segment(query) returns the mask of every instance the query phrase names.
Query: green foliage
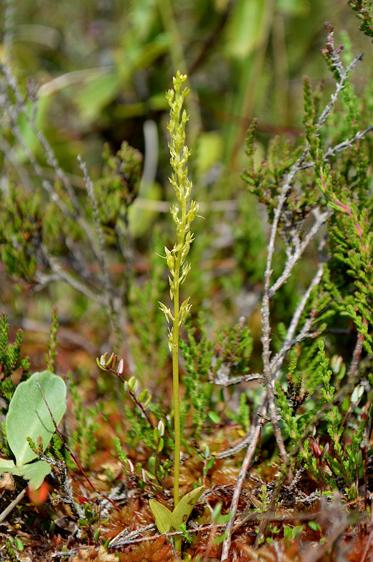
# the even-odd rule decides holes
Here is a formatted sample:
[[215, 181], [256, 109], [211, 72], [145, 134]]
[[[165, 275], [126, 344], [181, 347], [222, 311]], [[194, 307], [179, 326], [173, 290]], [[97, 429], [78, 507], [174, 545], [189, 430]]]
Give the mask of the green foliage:
[[253, 339], [249, 328], [242, 320], [232, 326], [224, 329], [221, 333], [218, 338], [216, 360], [213, 367], [214, 373], [218, 373], [219, 369], [223, 367], [229, 370], [229, 376], [240, 375], [244, 375], [248, 373], [250, 369], [249, 362], [253, 348]]
[[[35, 373], [26, 381], [18, 385], [9, 405], [6, 421], [6, 429], [8, 442], [16, 458], [17, 465], [22, 465], [31, 461], [36, 457], [35, 453], [30, 449], [27, 443], [27, 438], [30, 438], [45, 450], [54, 432], [55, 428], [62, 418], [66, 409], [66, 389], [65, 384], [61, 378], [48, 371], [44, 371], [39, 373]], [[31, 408], [27, 407], [31, 403]]]
[[77, 383], [70, 379], [69, 389], [72, 401], [72, 408], [75, 420], [75, 426], [74, 430], [69, 437], [69, 442], [70, 446], [76, 453], [83, 468], [89, 468], [90, 466], [92, 457], [97, 449], [97, 438], [96, 433], [99, 427], [99, 414], [102, 409], [100, 404], [89, 408], [84, 405]]
[[18, 562], [19, 558], [19, 557], [18, 553], [23, 551], [24, 549], [24, 545], [22, 541], [19, 537], [8, 537], [4, 545], [4, 549], [8, 558], [9, 562]]
[[50, 333], [49, 335], [48, 350], [46, 365], [48, 371], [54, 372], [56, 368], [57, 348], [57, 338], [59, 325], [58, 320], [57, 310], [53, 308], [52, 315]]
[[[112, 332], [119, 334], [114, 303], [128, 302], [130, 288], [132, 249], [130, 240], [128, 211], [137, 196], [140, 187], [142, 157], [139, 151], [124, 143], [114, 156], [106, 149], [104, 153], [104, 177], [94, 184], [88, 174], [85, 164], [80, 159], [86, 193], [77, 195], [69, 179], [62, 169], [52, 148], [43, 134], [33, 123], [35, 133], [46, 152], [46, 157], [58, 179], [53, 183], [43, 177], [43, 171], [37, 162], [30, 155], [34, 176], [20, 185], [12, 179], [0, 195], [0, 220], [8, 226], [0, 234], [0, 258], [9, 276], [40, 287], [61, 281], [68, 284], [93, 302], [99, 302], [110, 316]], [[110, 273], [110, 261], [104, 253], [109, 249], [114, 249], [113, 258], [121, 258], [125, 265], [125, 273], [120, 279]], [[11, 106], [17, 86], [16, 81], [9, 68], [10, 84], [7, 100]], [[90, 272], [92, 256], [97, 260], [100, 270], [94, 275]], [[33, 107], [33, 102], [26, 98], [23, 106], [17, 109], [22, 115], [26, 110], [24, 106]]]
[[289, 541], [292, 543], [300, 536], [304, 529], [304, 525], [300, 524], [302, 525], [291, 526], [289, 525], [285, 525], [283, 529], [284, 535], [285, 540]]
[[197, 327], [187, 326], [187, 340], [180, 343], [184, 365], [184, 371], [183, 382], [185, 389], [185, 394], [182, 405], [183, 410], [182, 417], [185, 425], [185, 416], [190, 413], [193, 429], [193, 437], [198, 440], [206, 426], [206, 422], [210, 414], [214, 413], [213, 394], [213, 386], [209, 378], [213, 353], [213, 347], [207, 336], [206, 332], [200, 319], [197, 332]]
[[187, 324], [187, 339], [181, 343], [185, 372], [183, 378], [185, 393], [182, 405], [184, 420], [188, 420], [193, 430], [193, 438], [197, 440], [208, 430], [209, 425], [221, 423], [225, 417], [232, 419], [244, 428], [248, 430], [250, 409], [248, 395], [243, 391], [239, 397], [239, 405], [237, 409], [228, 409], [224, 401], [222, 394], [213, 381], [229, 385], [229, 378], [242, 377], [249, 373], [250, 369], [249, 363], [253, 347], [253, 340], [249, 328], [241, 322], [225, 328], [218, 333], [215, 345], [208, 337], [204, 317], [201, 315], [195, 324]]
[[371, 2], [368, 0], [349, 0], [348, 3], [350, 7], [354, 10], [361, 23], [360, 24], [360, 30], [364, 33], [369, 37], [373, 37], [373, 8]]
[[9, 446], [16, 459], [16, 463], [10, 460], [1, 459], [0, 466], [0, 472], [9, 472], [22, 477], [29, 481], [31, 488], [36, 489], [40, 486], [46, 475], [52, 471], [50, 465], [44, 460], [33, 462], [38, 456], [38, 450], [42, 454], [50, 442], [58, 424], [61, 420], [66, 410], [66, 387], [64, 381], [59, 377], [48, 371], [43, 371], [32, 375], [27, 381], [19, 384], [10, 402], [6, 419], [6, 434]]
[[203, 491], [204, 487], [198, 487], [184, 495], [180, 500], [172, 512], [165, 506], [156, 500], [150, 500], [149, 504], [155, 519], [157, 527], [160, 533], [166, 533], [173, 529], [177, 531], [181, 529], [182, 525], [187, 521], [195, 505], [198, 501]]
[[11, 376], [17, 369], [21, 369], [23, 374], [27, 374], [30, 367], [28, 358], [23, 358], [21, 354], [21, 347], [23, 339], [23, 334], [21, 330], [17, 331], [14, 343], [10, 343], [9, 338], [9, 323], [6, 315], [0, 315], [0, 371], [1, 375], [0, 382], [0, 397], [9, 402], [13, 394], [15, 388]]
[[[346, 370], [341, 357], [335, 357], [330, 361], [326, 354], [324, 340], [320, 338], [306, 350], [297, 350], [289, 361], [287, 387], [277, 384], [276, 391], [285, 435], [289, 438], [289, 449], [299, 450], [299, 444], [304, 443], [299, 452], [298, 460], [318, 481], [329, 487], [345, 490], [352, 496], [356, 496], [355, 478], [362, 478], [363, 465], [362, 460], [363, 437], [365, 425], [365, 417], [358, 403], [363, 395], [356, 401], [358, 387], [341, 402], [337, 400], [337, 391], [345, 385]], [[345, 407], [350, 403], [350, 413], [348, 417]]]
[[[297, 470], [295, 480], [286, 488], [303, 501], [299, 474], [311, 476], [318, 489], [313, 497], [339, 489], [348, 499], [356, 497], [366, 472], [371, 422], [372, 376], [369, 373], [369, 354], [372, 353], [372, 197], [370, 119], [373, 95], [363, 74], [356, 89], [347, 67], [353, 60], [346, 31], [346, 51], [336, 46], [330, 25], [323, 55], [323, 69], [312, 59], [315, 34], [320, 25], [313, 21], [334, 9], [319, 0], [278, 0], [272, 7], [265, 3], [221, 0], [194, 4], [139, 0], [115, 21], [119, 12], [116, 2], [108, 10], [112, 19], [110, 33], [101, 33], [104, 8], [88, 3], [83, 27], [91, 30], [76, 49], [67, 32], [61, 55], [48, 48], [48, 59], [29, 48], [33, 64], [44, 59], [43, 84], [37, 98], [22, 82], [26, 76], [21, 56], [18, 65], [0, 66], [3, 111], [0, 258], [6, 273], [6, 307], [16, 294], [15, 313], [44, 319], [45, 301], [61, 299], [64, 322], [70, 322], [70, 307], [77, 306], [74, 299], [60, 285], [66, 284], [83, 295], [82, 335], [108, 350], [112, 334], [123, 336], [121, 356], [104, 353], [97, 362], [103, 373], [97, 381], [82, 368], [77, 381], [71, 384], [73, 431], [67, 438], [85, 479], [101, 444], [98, 435], [101, 424], [111, 425], [109, 415], [119, 419], [107, 447], [123, 465], [127, 490], [138, 486], [148, 498], [161, 493], [166, 499], [173, 461], [173, 511], [156, 500], [149, 501], [157, 526], [162, 534], [174, 530], [189, 538], [186, 523], [203, 490], [198, 487], [179, 499], [180, 467], [184, 485], [190, 489], [199, 478], [188, 471], [199, 470], [211, 490], [213, 525], [227, 525], [237, 514], [221, 515], [222, 490], [231, 487], [215, 485], [221, 474], [230, 479], [230, 467], [237, 469], [242, 457], [224, 460], [229, 453], [218, 450], [223, 441], [228, 447], [233, 423], [251, 437], [257, 434], [250, 463], [262, 460], [259, 438], [270, 467], [265, 466], [261, 476], [273, 478], [277, 449], [271, 459], [275, 439], [285, 468]], [[1, 458], [0, 469], [28, 479], [37, 488], [53, 462], [44, 455], [46, 446], [62, 468], [65, 452], [60, 434], [54, 431], [65, 410], [65, 384], [48, 371], [55, 371], [58, 319], [53, 314], [45, 376], [55, 380], [28, 393], [30, 408], [16, 404], [36, 376], [20, 384], [12, 398], [17, 370], [28, 371], [28, 363], [20, 356], [21, 335], [10, 344], [6, 317], [0, 319], [0, 394], [3, 411], [11, 399], [7, 416], [8, 458], [14, 452], [17, 462]], [[88, 531], [83, 541], [98, 542], [101, 507], [91, 497], [66, 500]], [[176, 199], [170, 214], [165, 143], [161, 142], [163, 118], [169, 103], [169, 150], [171, 155], [171, 187]], [[259, 498], [257, 512], [274, 511], [276, 499], [272, 483], [260, 483], [251, 496]], [[348, 2], [361, 20], [361, 29], [371, 36], [371, 8], [365, 0]], [[296, 542], [304, 526], [280, 525], [270, 529], [288, 542]], [[301, 103], [299, 65], [309, 64], [313, 79], [304, 80], [303, 134], [298, 105]], [[259, 114], [250, 126], [246, 140], [246, 169], [237, 185], [248, 115]], [[199, 244], [193, 244], [192, 221], [197, 217], [198, 205], [192, 200], [192, 181], [206, 219], [193, 226]], [[39, 291], [27, 302], [8, 281], [21, 279], [28, 292]], [[65, 3], [76, 32], [80, 3]], [[164, 244], [171, 304], [167, 303], [167, 280], [159, 255]], [[175, 69], [189, 69], [194, 92], [188, 97], [187, 78]], [[94, 178], [82, 160], [78, 177], [75, 153], [85, 154]], [[166, 100], [161, 94], [172, 72], [176, 74]], [[173, 403], [170, 411], [169, 375], [173, 376]], [[105, 405], [87, 406], [104, 393]], [[90, 12], [100, 33], [86, 24]], [[62, 119], [61, 131], [56, 135], [54, 118]], [[187, 277], [189, 298], [180, 297]], [[166, 316], [172, 362], [168, 360]], [[62, 488], [69, 495], [68, 472]], [[105, 470], [110, 485], [117, 476]], [[328, 74], [321, 87], [314, 80]], [[230, 533], [222, 533], [218, 540], [230, 539]], [[315, 269], [321, 276], [311, 285]], [[9, 41], [3, 41], [8, 61]]]
[[[270, 143], [268, 147], [267, 158], [262, 161], [259, 165], [252, 157], [253, 149], [253, 135], [251, 132], [247, 138], [246, 152], [248, 156], [248, 166], [241, 176], [250, 190], [266, 208], [270, 219], [272, 219], [282, 178], [289, 170], [295, 159], [299, 153], [299, 149], [280, 137], [275, 137]], [[309, 197], [313, 202], [315, 197], [312, 193], [304, 193], [304, 190], [300, 189], [290, 199], [287, 203], [289, 212], [281, 218], [280, 226], [282, 230], [291, 225], [285, 224], [285, 218], [289, 218], [292, 222], [292, 226], [296, 226], [304, 217], [305, 213], [309, 210]]]
[[138, 194], [141, 176], [142, 156], [140, 152], [132, 147], [127, 142], [123, 142], [118, 152], [114, 155], [111, 154], [108, 146], [105, 146], [103, 156], [104, 163], [102, 173], [102, 177], [96, 184], [96, 190], [97, 198], [100, 214], [100, 219], [104, 228], [107, 242], [109, 246], [125, 248], [128, 225], [128, 212], [130, 207], [134, 202]]
[[159, 255], [163, 246], [157, 236], [154, 245], [154, 250], [150, 258], [150, 272], [148, 278], [141, 284], [133, 283], [131, 286], [128, 311], [131, 322], [131, 351], [136, 367], [137, 378], [141, 381], [153, 380], [158, 377], [162, 378], [168, 357], [167, 330], [164, 324], [164, 316], [158, 304], [164, 296], [167, 286], [162, 265], [159, 260]]
[[364, 345], [368, 353], [372, 353], [372, 330], [373, 326], [372, 291], [373, 265], [372, 267], [373, 229], [372, 215], [367, 208], [363, 208], [363, 203], [348, 201], [347, 203], [340, 202], [340, 212], [335, 214], [330, 231], [332, 258], [329, 267], [329, 273], [325, 280], [326, 289], [332, 297], [331, 307], [342, 316], [351, 319], [358, 333], [363, 337]]
[[234, 229], [234, 252], [237, 262], [236, 266], [238, 270], [242, 270], [243, 278], [239, 283], [245, 287], [254, 285], [262, 280], [265, 266], [266, 243], [262, 220], [257, 204], [253, 197], [248, 197], [246, 193], [238, 199], [239, 211], [239, 220]]
[[10, 275], [30, 281], [34, 279], [37, 267], [37, 258], [43, 235], [43, 224], [40, 194], [35, 194], [29, 195], [20, 194], [16, 188], [12, 186], [7, 195], [1, 194], [0, 199], [0, 217], [1, 223], [7, 226], [1, 230], [0, 239], [0, 248], [1, 260]]

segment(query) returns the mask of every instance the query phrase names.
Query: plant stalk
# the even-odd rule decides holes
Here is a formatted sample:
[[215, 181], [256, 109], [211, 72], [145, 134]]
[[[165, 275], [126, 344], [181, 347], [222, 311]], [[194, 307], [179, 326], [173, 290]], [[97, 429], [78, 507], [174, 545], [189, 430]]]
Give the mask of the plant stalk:
[[[180, 467], [181, 445], [180, 401], [180, 386], [179, 363], [179, 347], [180, 325], [180, 270], [182, 258], [182, 248], [185, 242], [186, 222], [186, 205], [185, 200], [181, 202], [181, 219], [183, 238], [182, 243], [176, 257], [174, 280], [173, 319], [172, 350], [173, 386], [174, 427], [174, 478], [173, 487], [174, 509], [179, 502], [180, 496]], [[181, 536], [175, 537], [175, 549], [177, 553], [181, 553]]]
[[[190, 265], [186, 260], [193, 239], [193, 235], [190, 230], [190, 226], [198, 210], [198, 205], [190, 198], [192, 185], [188, 177], [188, 160], [190, 153], [185, 143], [186, 133], [186, 126], [188, 119], [187, 113], [182, 106], [189, 91], [186, 86], [187, 76], [177, 72], [173, 81], [174, 89], [168, 92], [167, 97], [170, 107], [170, 118], [168, 129], [170, 136], [170, 161], [173, 172], [170, 181], [175, 191], [177, 203], [171, 210], [172, 217], [175, 224], [175, 241], [172, 249], [165, 248], [167, 264], [170, 272], [169, 280], [172, 305], [171, 310], [161, 302], [160, 305], [166, 317], [168, 323], [172, 326], [169, 332], [169, 344], [172, 358], [174, 435], [174, 462], [173, 489], [174, 511], [180, 501], [180, 467], [181, 445], [180, 394], [180, 375], [179, 366], [180, 328], [189, 312], [191, 306], [188, 298], [180, 303], [180, 286], [184, 281], [190, 269]], [[175, 542], [175, 549], [178, 556], [181, 551], [181, 537], [176, 537]]]
[[[180, 408], [179, 361], [179, 309], [180, 305], [179, 290], [179, 266], [178, 264], [175, 273], [174, 311], [172, 354], [173, 384], [173, 398], [174, 420], [174, 470], [173, 487], [174, 509], [179, 502], [180, 494], [180, 466], [181, 444]], [[177, 555], [181, 552], [181, 536], [176, 536], [174, 544]]]
[[174, 508], [178, 504], [179, 500], [180, 461], [181, 445], [180, 409], [179, 369], [179, 309], [180, 305], [179, 292], [179, 265], [175, 272], [174, 310], [173, 334], [172, 349], [173, 386], [174, 430], [174, 482], [173, 486]]

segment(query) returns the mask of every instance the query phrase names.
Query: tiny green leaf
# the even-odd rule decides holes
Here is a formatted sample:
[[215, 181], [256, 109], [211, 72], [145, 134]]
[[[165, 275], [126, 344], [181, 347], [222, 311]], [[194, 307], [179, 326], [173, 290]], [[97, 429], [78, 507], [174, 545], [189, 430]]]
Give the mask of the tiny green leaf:
[[22, 552], [24, 549], [25, 548], [23, 543], [22, 540], [17, 537], [15, 537], [14, 542], [15, 546], [18, 551]]
[[308, 522], [308, 526], [314, 531], [319, 531], [321, 529], [320, 524], [315, 521], [312, 520]]
[[208, 416], [212, 422], [216, 424], [220, 423], [221, 420], [219, 416], [216, 412], [212, 411], [211, 410], [208, 414]]
[[173, 515], [171, 511], [165, 506], [156, 500], [153, 499], [149, 501], [149, 505], [154, 517], [157, 528], [160, 533], [167, 533], [171, 528], [173, 520]]

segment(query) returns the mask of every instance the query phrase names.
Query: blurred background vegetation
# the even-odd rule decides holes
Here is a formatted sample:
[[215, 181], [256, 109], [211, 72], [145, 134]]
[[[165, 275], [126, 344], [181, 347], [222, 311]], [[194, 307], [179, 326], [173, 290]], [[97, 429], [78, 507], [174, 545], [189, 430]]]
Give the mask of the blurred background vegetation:
[[[250, 119], [257, 116], [263, 140], [275, 133], [297, 134], [303, 105], [302, 91], [303, 77], [308, 74], [316, 83], [328, 73], [319, 52], [325, 39], [324, 23], [329, 20], [339, 33], [343, 32], [342, 42], [351, 41], [357, 51], [365, 40], [358, 31], [358, 23], [346, 1], [300, 0], [213, 0], [172, 2], [168, 0], [105, 0], [55, 3], [48, 0], [14, 2], [7, 0], [2, 3], [3, 39], [1, 47], [2, 57], [7, 56], [21, 81], [33, 81], [38, 91], [38, 124], [46, 131], [66, 166], [74, 167], [77, 153], [88, 153], [92, 163], [99, 165], [103, 141], [117, 148], [125, 138], [133, 146], [144, 150], [144, 122], [152, 119], [162, 133], [162, 119], [167, 111], [164, 93], [170, 86], [172, 75], [179, 69], [188, 73], [194, 94], [191, 130], [197, 149], [198, 172], [204, 171], [217, 161], [234, 170]], [[165, 170], [159, 165], [157, 173], [164, 176]]]
[[[192, 173], [196, 199], [203, 203], [192, 255], [193, 265], [189, 286], [195, 311], [206, 308], [218, 323], [225, 324], [227, 311], [232, 324], [242, 315], [249, 318], [254, 337], [258, 338], [258, 305], [265, 251], [265, 217], [254, 199], [245, 190], [239, 175], [245, 166], [244, 143], [248, 126], [253, 118], [257, 118], [258, 160], [273, 137], [280, 135], [293, 143], [302, 132], [303, 78], [307, 74], [314, 85], [325, 79], [327, 88], [331, 79], [320, 52], [325, 40], [324, 23], [329, 20], [335, 28], [338, 40], [345, 45], [347, 56], [351, 43], [354, 53], [365, 50], [368, 42], [359, 32], [359, 23], [345, 0], [206, 0], [173, 2], [169, 0], [89, 0], [54, 2], [50, 0], [4, 0], [1, 5], [0, 19], [3, 28], [0, 56], [11, 68], [29, 97], [36, 124], [45, 134], [78, 194], [84, 189], [77, 154], [82, 155], [99, 190], [105, 164], [105, 150], [115, 153], [125, 140], [145, 156], [139, 195], [130, 210], [128, 234], [131, 238], [132, 268], [136, 282], [132, 284], [128, 305], [137, 307], [132, 316], [144, 324], [136, 329], [151, 340], [146, 320], [153, 318], [153, 344], [166, 327], [156, 311], [158, 296], [166, 290], [162, 260], [158, 256], [170, 230], [167, 214], [170, 191], [168, 183], [169, 170], [166, 127], [167, 109], [164, 95], [177, 68], [189, 75], [192, 92], [189, 101], [189, 144], [192, 149]], [[100, 344], [107, 339], [107, 321], [95, 309], [93, 314], [86, 297], [58, 284], [38, 287], [31, 283], [11, 284], [3, 267], [1, 307], [27, 329], [48, 323], [51, 302], [58, 304], [60, 321], [68, 326], [80, 321], [82, 339]], [[53, 172], [47, 164], [44, 150], [26, 119], [18, 122], [24, 142], [53, 180]], [[20, 170], [28, 165], [26, 153], [16, 144], [1, 142], [0, 158], [4, 170], [8, 165], [4, 153]], [[286, 322], [290, 302], [302, 284], [287, 289], [278, 302], [276, 315]], [[364, 60], [355, 81], [357, 92], [365, 89], [370, 61]], [[115, 275], [124, 275], [113, 256], [111, 265]], [[4, 187], [10, 174], [3, 174], [1, 181]], [[105, 198], [101, 191], [98, 196], [105, 208]], [[307, 279], [307, 267], [301, 272]]]

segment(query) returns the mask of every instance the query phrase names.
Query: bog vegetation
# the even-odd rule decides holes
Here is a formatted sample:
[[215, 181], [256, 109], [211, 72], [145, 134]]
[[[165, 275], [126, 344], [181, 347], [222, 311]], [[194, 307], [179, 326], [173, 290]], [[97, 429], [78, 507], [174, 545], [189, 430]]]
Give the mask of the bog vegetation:
[[[57, 27], [19, 24], [28, 11], [9, 0], [3, 5], [4, 27], [0, 71], [1, 134], [0, 143], [0, 276], [2, 284], [0, 335], [0, 560], [138, 561], [369, 560], [373, 553], [372, 502], [373, 487], [372, 402], [372, 130], [373, 91], [366, 61], [371, 56], [372, 10], [369, 1], [351, 1], [340, 8], [348, 22], [345, 30], [311, 21], [313, 8], [306, 1], [181, 3], [180, 7], [168, 1], [130, 3], [125, 15], [109, 1], [86, 15], [93, 18], [84, 38], [98, 47], [87, 65], [82, 63], [89, 49], [67, 35], [59, 53]], [[75, 34], [82, 20], [82, 6], [67, 2], [72, 11], [68, 18], [60, 5], [53, 15]], [[119, 52], [110, 51], [107, 30], [115, 32], [118, 15], [124, 25]], [[27, 60], [33, 73], [44, 65], [44, 83], [38, 90], [31, 84]], [[290, 77], [301, 75], [310, 57], [309, 76], [293, 92]], [[36, 35], [41, 51], [24, 46]], [[299, 36], [290, 25], [306, 26]]]

